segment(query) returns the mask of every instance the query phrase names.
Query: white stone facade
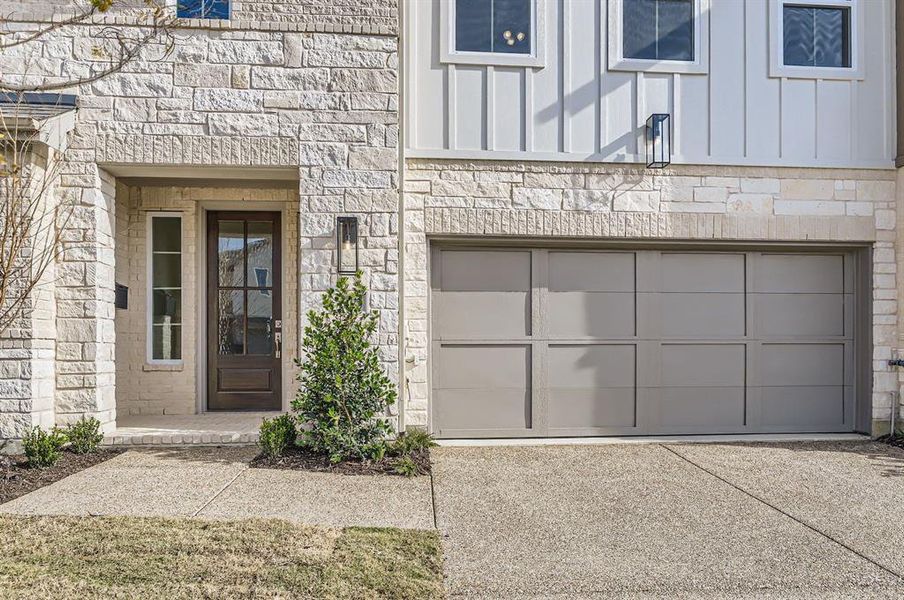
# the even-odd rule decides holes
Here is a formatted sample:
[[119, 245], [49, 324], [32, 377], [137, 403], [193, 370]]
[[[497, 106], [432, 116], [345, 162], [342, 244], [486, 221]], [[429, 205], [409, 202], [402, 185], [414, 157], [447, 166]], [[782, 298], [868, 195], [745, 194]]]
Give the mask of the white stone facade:
[[[185, 21], [176, 29], [176, 46], [169, 55], [153, 44], [123, 71], [78, 89], [78, 113], [57, 195], [77, 202], [77, 211], [66, 232], [66, 249], [18, 327], [0, 343], [0, 438], [19, 438], [28, 426], [57, 424], [84, 414], [98, 417], [111, 430], [119, 416], [189, 414], [205, 408], [198, 379], [204, 376], [198, 341], [202, 274], [196, 266], [204, 245], [202, 212], [212, 207], [275, 207], [283, 213], [285, 348], [289, 358], [297, 357], [304, 316], [336, 278], [336, 216], [359, 216], [360, 259], [370, 290], [370, 306], [380, 311], [379, 345], [385, 369], [400, 385], [400, 426], [430, 426], [428, 261], [431, 238], [548, 240], [552, 239], [850, 243], [872, 248], [872, 416], [878, 433], [901, 384], [887, 363], [899, 346], [897, 253], [901, 252], [896, 172], [882, 169], [837, 170], [785, 167], [673, 166], [663, 171], [607, 163], [410, 158], [400, 165], [399, 18], [396, 0], [234, 1], [231, 21]], [[147, 364], [146, 220], [150, 211], [181, 212], [184, 229], [183, 364], [164, 367]], [[128, 15], [102, 15], [92, 24], [67, 27], [0, 56], [2, 76], [56, 82], [86, 72], [99, 60], [91, 41], [106, 24], [137, 27]], [[53, 11], [72, 6], [67, 0], [0, 2], [16, 29], [32, 31]], [[130, 287], [130, 309], [114, 310], [114, 282]], [[293, 378], [283, 374], [285, 406], [294, 389]]]
[[[170, 55], [153, 43], [122, 71], [76, 90], [79, 108], [57, 194], [77, 203], [55, 279], [34, 303], [48, 307], [31, 311], [33, 326], [9, 333], [0, 360], [0, 438], [19, 438], [28, 426], [57, 424], [82, 414], [96, 416], [111, 431], [118, 415], [180, 413], [197, 411], [194, 325], [187, 322], [184, 334], [185, 362], [177, 372], [157, 372], [146, 365], [143, 220], [147, 211], [165, 208], [185, 212], [187, 226], [206, 203], [267, 203], [283, 210], [283, 236], [292, 246], [282, 260], [292, 267], [284, 283], [284, 320], [291, 320], [282, 346], [294, 359], [304, 312], [316, 306], [320, 294], [336, 280], [335, 216], [358, 215], [362, 265], [371, 291], [370, 304], [381, 312], [378, 342], [387, 371], [397, 380], [399, 348], [398, 200], [399, 196], [397, 7], [393, 0], [324, 3], [299, 0], [295, 2], [234, 2], [232, 21], [183, 21], [175, 31], [176, 46]], [[0, 71], [7, 80], [53, 82], [81, 76], [100, 60], [93, 43], [104, 25], [136, 28], [129, 16], [100, 15], [94, 23], [65, 27], [34, 41], [2, 52]], [[32, 32], [48, 19], [50, 9], [65, 13], [73, 3], [17, 3], [2, 3], [8, 28]], [[114, 282], [130, 286], [132, 311], [114, 310]], [[187, 310], [194, 300], [198, 273], [185, 268]], [[295, 381], [283, 375], [286, 405]], [[275, 187], [254, 182], [278, 179]], [[195, 255], [200, 237], [187, 250]]]

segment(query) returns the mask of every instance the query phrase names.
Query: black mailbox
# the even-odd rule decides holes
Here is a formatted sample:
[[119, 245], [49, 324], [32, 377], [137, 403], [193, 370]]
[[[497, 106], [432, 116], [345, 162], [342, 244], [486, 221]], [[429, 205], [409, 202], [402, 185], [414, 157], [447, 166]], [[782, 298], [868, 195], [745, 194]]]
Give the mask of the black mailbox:
[[128, 287], [121, 284], [115, 283], [115, 309], [128, 309]]

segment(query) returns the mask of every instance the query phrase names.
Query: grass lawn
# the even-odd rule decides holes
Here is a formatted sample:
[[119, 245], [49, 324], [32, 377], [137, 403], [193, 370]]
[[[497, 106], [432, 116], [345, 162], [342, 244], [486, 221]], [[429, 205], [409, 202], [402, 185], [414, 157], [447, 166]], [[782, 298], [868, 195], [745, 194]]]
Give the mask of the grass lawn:
[[340, 529], [295, 525], [279, 520], [220, 521], [176, 519], [45, 517], [0, 516], [0, 598], [424, 598], [443, 598], [440, 540], [435, 531], [350, 528]]

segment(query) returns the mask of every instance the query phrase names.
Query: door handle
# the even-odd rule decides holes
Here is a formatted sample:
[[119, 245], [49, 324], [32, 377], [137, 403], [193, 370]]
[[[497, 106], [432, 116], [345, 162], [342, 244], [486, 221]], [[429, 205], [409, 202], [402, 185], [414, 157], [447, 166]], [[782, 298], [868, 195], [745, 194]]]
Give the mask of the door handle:
[[281, 355], [281, 332], [276, 332], [274, 337], [275, 345], [275, 357], [280, 359]]

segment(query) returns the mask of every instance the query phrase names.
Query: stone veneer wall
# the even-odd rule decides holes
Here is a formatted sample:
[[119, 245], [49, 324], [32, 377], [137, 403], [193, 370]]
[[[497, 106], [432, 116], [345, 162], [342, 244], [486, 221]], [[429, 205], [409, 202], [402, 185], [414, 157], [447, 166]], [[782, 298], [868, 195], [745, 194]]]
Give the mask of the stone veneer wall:
[[873, 411], [874, 429], [879, 430], [888, 418], [893, 396], [899, 388], [898, 376], [886, 364], [897, 344], [896, 188], [894, 171], [798, 169], [715, 166], [676, 166], [660, 171], [610, 165], [540, 162], [529, 163], [411, 159], [406, 162], [405, 187], [405, 309], [406, 379], [408, 383], [407, 425], [426, 425], [429, 421], [429, 392], [428, 365], [429, 322], [428, 241], [431, 236], [474, 238], [480, 237], [631, 239], [864, 242], [873, 246]]
[[[384, 34], [393, 36], [398, 34], [398, 0], [334, 0], [327, 2], [320, 0], [230, 0], [230, 19], [212, 21], [197, 19], [183, 19], [180, 25], [207, 28], [213, 22], [217, 28], [234, 29], [277, 29], [281, 30]], [[46, 21], [57, 15], [69, 15], [83, 11], [87, 4], [87, 0], [0, 0], [0, 16], [10, 21]], [[114, 23], [126, 16], [147, 15], [147, 7], [144, 0], [114, 0], [114, 4], [107, 13], [97, 13], [91, 18], [98, 23]], [[179, 0], [155, 0], [173, 11]]]
[[[203, 203], [242, 203], [242, 210], [253, 210], [255, 203], [266, 202], [284, 205], [282, 229], [283, 257], [282, 306], [284, 362], [288, 370], [284, 375], [284, 397], [291, 397], [295, 372], [290, 359], [297, 355], [298, 309], [297, 247], [298, 231], [298, 190], [261, 187], [252, 188], [239, 185], [230, 187], [130, 187], [119, 183], [117, 188], [116, 223], [116, 281], [129, 286], [129, 309], [116, 311], [116, 406], [119, 415], [174, 414], [195, 414], [196, 408], [198, 321], [197, 301], [200, 286], [205, 285], [205, 278], [197, 276], [198, 253], [206, 250], [206, 233], [198, 230]], [[181, 214], [183, 230], [182, 261], [182, 365], [149, 364], [147, 352], [147, 316], [149, 308], [147, 294], [148, 257], [147, 236], [149, 215], [162, 211]]]
[[[360, 217], [361, 262], [371, 289], [370, 304], [381, 312], [378, 342], [386, 370], [397, 380], [399, 332], [398, 169], [398, 47], [395, 0], [340, 1], [329, 5], [306, 0], [253, 4], [262, 16], [269, 6], [282, 14], [290, 5], [311, 18], [276, 23], [235, 18], [230, 22], [187, 20], [176, 31], [176, 48], [167, 56], [160, 45], [152, 44], [121, 72], [78, 89], [79, 109], [58, 191], [79, 203], [77, 214], [67, 230], [67, 247], [59, 265], [55, 289], [54, 340], [48, 342], [55, 350], [56, 405], [44, 422], [85, 414], [97, 416], [110, 430], [116, 415], [116, 330], [114, 306], [115, 224], [124, 222], [117, 213], [116, 178], [111, 175], [142, 167], [198, 168], [199, 179], [216, 177], [210, 166], [246, 170], [249, 178], [267, 177], [265, 169], [277, 168], [297, 175], [298, 313], [318, 305], [321, 294], [336, 279], [335, 217], [343, 213]], [[33, 43], [8, 49], [0, 59], [4, 77], [53, 82], [84, 74], [96, 60], [94, 41], [113, 15], [106, 15], [97, 23], [61, 28]], [[33, 31], [47, 14], [31, 4], [12, 3], [18, 11], [7, 27]], [[0, 430], [0, 436], [18, 437], [28, 407], [17, 400], [0, 404], [12, 435]], [[169, 400], [127, 405], [126, 411], [166, 411]], [[30, 350], [3, 365], [3, 372], [22, 373]], [[128, 17], [118, 17], [123, 27], [132, 27]]]

